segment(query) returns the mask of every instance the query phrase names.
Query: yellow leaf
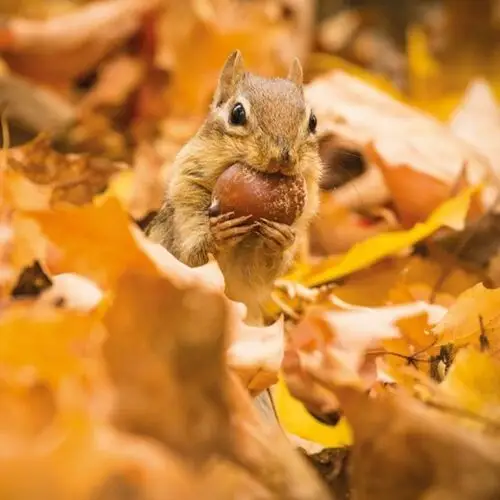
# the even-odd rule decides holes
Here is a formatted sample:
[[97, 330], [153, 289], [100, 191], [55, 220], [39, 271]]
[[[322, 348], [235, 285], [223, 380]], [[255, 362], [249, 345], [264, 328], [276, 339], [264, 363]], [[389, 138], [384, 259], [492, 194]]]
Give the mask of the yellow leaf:
[[455, 400], [464, 408], [471, 412], [491, 419], [500, 420], [500, 362], [489, 355], [472, 348], [468, 348], [459, 351], [445, 379], [440, 385], [440, 389]]
[[478, 346], [481, 332], [485, 334], [493, 351], [499, 345], [500, 329], [500, 288], [491, 290], [485, 288], [481, 282], [461, 294], [456, 301], [449, 309], [447, 314], [434, 329], [434, 333], [439, 336], [439, 344], [456, 343], [463, 345], [473, 341]]
[[80, 207], [67, 207], [45, 212], [27, 212], [23, 215], [35, 221], [44, 235], [57, 249], [56, 263], [50, 267], [53, 273], [75, 272], [92, 280], [105, 289], [113, 285], [124, 271], [132, 267], [137, 270], [156, 273], [156, 267], [149, 257], [142, 250], [132, 232], [132, 225], [126, 212], [115, 198], [102, 199], [102, 203]]
[[350, 426], [343, 417], [335, 427], [322, 424], [309, 414], [301, 402], [291, 396], [282, 378], [280, 377], [274, 389], [275, 404], [280, 423], [287, 432], [295, 435], [301, 438], [317, 443], [326, 447], [340, 447], [352, 444], [352, 436]]
[[407, 231], [397, 231], [378, 235], [353, 246], [340, 262], [336, 263], [339, 257], [334, 257], [335, 264], [328, 268], [324, 262], [322, 266], [324, 271], [311, 275], [304, 280], [306, 286], [313, 286], [332, 281], [354, 272], [365, 268], [384, 258], [394, 254], [410, 246], [427, 237], [443, 226], [447, 226], [456, 230], [462, 229], [467, 215], [472, 197], [481, 187], [475, 186], [466, 189], [459, 195], [446, 201], [434, 211], [425, 223], [418, 223], [411, 229]]
[[83, 314], [71, 311], [36, 306], [36, 304], [24, 304], [20, 303], [9, 308], [3, 313], [0, 323], [0, 364], [2, 368], [19, 374], [32, 372], [35, 376], [54, 384], [72, 377], [84, 375], [92, 358], [97, 353], [95, 349], [100, 341], [101, 332], [97, 314]]

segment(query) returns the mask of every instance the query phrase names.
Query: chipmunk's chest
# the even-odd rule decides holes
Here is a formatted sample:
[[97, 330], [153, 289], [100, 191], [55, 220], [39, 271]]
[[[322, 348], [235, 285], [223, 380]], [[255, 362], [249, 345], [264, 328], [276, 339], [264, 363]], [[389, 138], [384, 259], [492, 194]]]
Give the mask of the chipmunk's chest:
[[283, 253], [272, 252], [265, 246], [260, 236], [256, 234], [250, 234], [247, 238], [230, 250], [221, 254], [217, 258], [221, 269], [227, 280], [241, 281], [242, 285], [254, 288], [269, 288], [269, 282], [275, 278], [276, 271], [280, 268], [283, 258]]

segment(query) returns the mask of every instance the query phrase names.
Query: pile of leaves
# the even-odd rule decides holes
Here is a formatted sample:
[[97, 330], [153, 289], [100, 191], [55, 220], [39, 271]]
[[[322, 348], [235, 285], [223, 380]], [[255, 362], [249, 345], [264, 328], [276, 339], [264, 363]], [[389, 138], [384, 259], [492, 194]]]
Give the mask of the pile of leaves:
[[[447, 123], [423, 112], [389, 83], [339, 60], [310, 79], [305, 92], [318, 117], [318, 137], [325, 166], [320, 212], [310, 228], [310, 248], [275, 285], [270, 303], [266, 305], [266, 327], [247, 326], [244, 306], [225, 297], [223, 277], [215, 260], [198, 268], [189, 268], [144, 236], [143, 229], [162, 202], [165, 177], [178, 150], [203, 118], [221, 64], [231, 49], [239, 47], [252, 70], [269, 75], [281, 75], [293, 56], [308, 57], [314, 37], [324, 37], [326, 24], [313, 28], [313, 2], [277, 2], [125, 0], [2, 3], [6, 21], [0, 28], [0, 98], [3, 102], [0, 174], [0, 498], [91, 500], [225, 498], [272, 499], [497, 499], [500, 495], [500, 234], [499, 196], [500, 152], [496, 139], [500, 126], [500, 108], [488, 81], [473, 79]], [[251, 398], [269, 389], [273, 394], [280, 426], [268, 423], [257, 412]]]

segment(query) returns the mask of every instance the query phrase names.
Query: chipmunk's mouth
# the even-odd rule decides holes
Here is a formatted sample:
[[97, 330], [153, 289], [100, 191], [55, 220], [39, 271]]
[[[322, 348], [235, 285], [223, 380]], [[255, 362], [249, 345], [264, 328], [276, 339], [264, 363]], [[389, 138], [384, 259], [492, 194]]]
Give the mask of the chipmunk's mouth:
[[262, 174], [277, 175], [282, 175], [288, 177], [295, 177], [301, 174], [300, 173], [295, 165], [286, 165], [273, 159], [264, 165], [254, 165], [246, 163], [245, 162], [245, 166], [250, 169], [254, 170]]

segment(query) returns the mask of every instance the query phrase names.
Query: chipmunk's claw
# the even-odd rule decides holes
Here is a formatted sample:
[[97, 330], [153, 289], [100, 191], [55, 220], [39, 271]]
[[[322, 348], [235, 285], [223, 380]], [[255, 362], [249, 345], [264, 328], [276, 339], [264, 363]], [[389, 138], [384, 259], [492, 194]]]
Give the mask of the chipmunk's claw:
[[265, 219], [260, 219], [258, 223], [258, 227], [257, 229], [260, 235], [265, 238], [266, 243], [272, 250], [285, 250], [292, 246], [295, 240], [295, 231], [288, 225], [279, 223]]
[[222, 215], [211, 217], [209, 218], [210, 230], [212, 235], [214, 246], [217, 251], [232, 248], [244, 239], [250, 231], [256, 227], [256, 223], [250, 222], [251, 215], [239, 217], [234, 217], [234, 212], [230, 212]]

